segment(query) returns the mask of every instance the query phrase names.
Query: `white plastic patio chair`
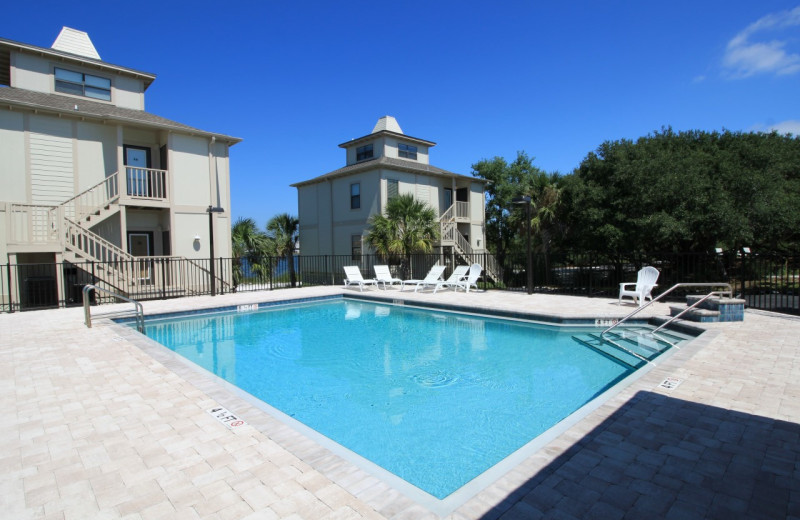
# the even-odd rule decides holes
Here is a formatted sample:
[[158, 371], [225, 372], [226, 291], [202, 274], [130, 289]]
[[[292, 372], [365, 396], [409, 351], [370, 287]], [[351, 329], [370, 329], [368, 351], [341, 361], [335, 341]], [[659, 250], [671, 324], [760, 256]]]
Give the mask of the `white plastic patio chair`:
[[403, 283], [402, 279], [391, 276], [390, 270], [388, 265], [374, 265], [374, 269], [376, 277], [375, 279], [378, 284], [383, 284], [383, 288], [385, 291], [387, 283], [390, 286], [395, 283], [402, 285]]
[[[623, 297], [632, 297], [634, 302], [638, 304], [640, 307], [644, 305], [645, 299], [649, 297], [652, 302], [653, 298], [651, 292], [657, 286], [656, 282], [660, 274], [658, 270], [651, 266], [647, 266], [638, 271], [637, 282], [620, 283], [620, 288], [618, 302], [619, 306]], [[635, 288], [630, 289], [631, 285]]]
[[351, 285], [358, 285], [361, 292], [365, 285], [375, 285], [377, 288], [377, 282], [373, 279], [364, 279], [361, 274], [358, 266], [343, 266], [345, 273], [344, 283], [346, 288]]
[[454, 290], [458, 290], [459, 287], [465, 290], [465, 293], [468, 293], [470, 287], [474, 287], [477, 291], [477, 281], [480, 276], [482, 269], [481, 265], [476, 263], [470, 266], [468, 275], [467, 275], [466, 279], [459, 281], [454, 284]]
[[448, 279], [444, 281], [439, 282], [434, 289], [434, 294], [441, 288], [454, 287], [456, 282], [462, 281], [465, 277], [470, 266], [463, 265], [455, 267], [453, 271]]
[[413, 279], [409, 280], [404, 280], [400, 290], [404, 290], [406, 285], [410, 285], [412, 284], [416, 285], [415, 290], [416, 293], [419, 289], [430, 285], [434, 286], [441, 281], [441, 277], [445, 270], [445, 266], [434, 265], [430, 270], [424, 279], [420, 280]]

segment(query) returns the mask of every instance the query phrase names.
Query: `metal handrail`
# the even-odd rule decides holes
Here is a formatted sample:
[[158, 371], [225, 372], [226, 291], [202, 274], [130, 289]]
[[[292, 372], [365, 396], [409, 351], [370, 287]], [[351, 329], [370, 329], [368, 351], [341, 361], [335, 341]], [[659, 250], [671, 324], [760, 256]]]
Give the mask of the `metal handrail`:
[[698, 306], [703, 302], [709, 298], [716, 295], [722, 295], [727, 293], [731, 297], [730, 291], [712, 291], [696, 302], [682, 311], [678, 314], [669, 320], [652, 331], [652, 333], [656, 333], [691, 310]]
[[145, 333], [144, 317], [142, 304], [136, 300], [129, 298], [92, 284], [87, 284], [83, 289], [83, 302], [85, 318], [85, 323], [87, 328], [91, 328], [90, 300], [89, 295], [92, 290], [101, 291], [112, 296], [129, 302], [135, 304], [136, 314], [136, 320], [137, 330], [143, 334]]
[[[723, 282], [717, 283], [679, 283], [674, 285], [650, 301], [639, 307], [619, 321], [606, 329], [601, 333], [601, 337], [643, 310], [661, 299], [671, 292], [678, 288], [685, 287], [726, 287], [727, 291], [713, 291], [704, 297], [702, 301], [714, 294], [726, 294], [730, 297], [732, 297], [732, 287], [729, 283]], [[670, 321], [671, 323], [677, 316]], [[660, 330], [660, 327], [654, 331]]]

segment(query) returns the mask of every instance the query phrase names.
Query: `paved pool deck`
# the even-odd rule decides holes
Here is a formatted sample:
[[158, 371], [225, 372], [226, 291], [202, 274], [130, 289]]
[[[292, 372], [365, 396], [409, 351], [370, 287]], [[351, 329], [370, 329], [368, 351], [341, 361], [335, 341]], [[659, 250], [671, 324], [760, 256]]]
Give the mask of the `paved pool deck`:
[[[653, 518], [800, 518], [800, 319], [746, 310], [744, 322], [701, 325], [707, 332], [651, 369], [534, 452], [517, 457], [498, 475], [444, 508], [410, 498], [403, 490], [348, 460], [317, 439], [282, 422], [233, 388], [175, 358], [134, 332], [96, 316], [93, 329], [83, 326], [82, 308], [0, 314], [0, 401], [4, 412], [0, 432], [0, 517], [16, 519], [379, 519], [414, 519]], [[393, 299], [416, 300], [568, 317], [619, 318], [633, 309], [608, 299], [500, 292], [417, 294], [410, 292], [365, 290], [363, 294]], [[320, 287], [143, 302], [147, 314], [339, 294], [358, 294], [358, 290]], [[246, 421], [247, 425], [230, 431], [205, 411], [221, 405]], [[647, 315], [666, 316], [668, 306], [658, 303], [645, 311]], [[128, 308], [127, 304], [92, 308], [95, 315]], [[681, 382], [671, 390], [660, 386], [667, 377]]]

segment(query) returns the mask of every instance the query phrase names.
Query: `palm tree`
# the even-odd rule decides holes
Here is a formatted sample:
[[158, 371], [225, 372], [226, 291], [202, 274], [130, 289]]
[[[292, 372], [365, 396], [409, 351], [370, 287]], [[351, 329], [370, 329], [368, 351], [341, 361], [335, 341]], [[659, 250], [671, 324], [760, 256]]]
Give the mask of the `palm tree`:
[[376, 214], [370, 217], [366, 240], [375, 252], [384, 257], [395, 255], [401, 256], [401, 269], [406, 275], [412, 253], [427, 253], [433, 251], [433, 246], [439, 235], [439, 228], [435, 212], [428, 204], [416, 200], [411, 194], [395, 196], [386, 204], [385, 215]]
[[557, 219], [562, 191], [558, 184], [559, 174], [552, 174], [548, 176], [541, 176], [538, 185], [528, 192], [531, 196], [531, 221], [527, 224], [524, 217], [520, 220], [512, 219], [519, 223], [519, 227], [523, 230], [525, 225], [530, 225], [531, 230], [539, 242], [539, 248], [543, 255], [546, 275], [549, 283], [549, 264], [551, 244], [554, 232], [558, 225]]
[[263, 273], [267, 266], [262, 259], [267, 256], [268, 246], [266, 235], [258, 230], [256, 223], [253, 219], [240, 217], [234, 224], [231, 231], [232, 251], [234, 259], [233, 264], [233, 274], [234, 290], [245, 280], [244, 261], [248, 263], [250, 272]]
[[287, 213], [276, 215], [269, 220], [266, 227], [267, 231], [267, 235], [271, 244], [272, 251], [276, 256], [287, 259], [289, 273], [290, 277], [291, 287], [296, 287], [296, 276], [294, 262], [294, 254], [299, 236], [299, 219]]

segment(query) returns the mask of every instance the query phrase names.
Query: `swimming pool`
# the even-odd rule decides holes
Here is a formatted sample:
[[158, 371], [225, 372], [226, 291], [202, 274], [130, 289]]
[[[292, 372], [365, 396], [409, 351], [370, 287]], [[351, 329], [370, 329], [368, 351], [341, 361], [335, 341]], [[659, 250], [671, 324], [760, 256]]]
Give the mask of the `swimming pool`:
[[586, 328], [562, 327], [341, 299], [271, 307], [177, 317], [148, 318], [148, 336], [195, 363], [441, 500], [633, 372], [632, 367], [572, 338], [588, 332]]

